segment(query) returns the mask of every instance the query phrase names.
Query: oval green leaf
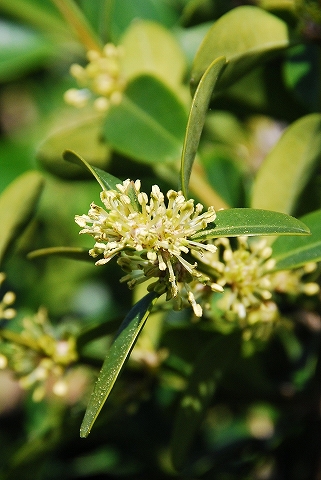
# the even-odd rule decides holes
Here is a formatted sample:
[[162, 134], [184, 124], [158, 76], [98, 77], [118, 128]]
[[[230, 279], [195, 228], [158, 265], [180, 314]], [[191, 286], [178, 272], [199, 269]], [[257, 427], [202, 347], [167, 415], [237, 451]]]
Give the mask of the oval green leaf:
[[97, 167], [91, 165], [78, 154], [70, 150], [66, 150], [63, 154], [63, 158], [67, 161], [86, 168], [95, 178], [100, 185], [103, 190], [107, 190], [116, 189], [116, 184], [122, 184], [121, 180], [106, 172]]
[[121, 325], [111, 346], [106, 357], [89, 402], [81, 427], [80, 432], [81, 437], [87, 437], [99, 413], [112, 389], [117, 378], [135, 343], [137, 338], [145, 323], [158, 297], [154, 292], [150, 292], [137, 303], [128, 314]]
[[225, 210], [221, 210], [217, 212], [217, 216], [212, 228], [208, 228], [190, 237], [194, 240], [204, 240], [221, 237], [249, 236], [266, 235], [308, 235], [310, 232], [309, 228], [301, 221], [288, 215], [281, 213], [272, 211], [247, 208], [233, 208]]
[[30, 171], [21, 175], [4, 190], [0, 197], [0, 222], [1, 226], [0, 245], [0, 264], [11, 243], [15, 242], [34, 215], [38, 201], [40, 197], [44, 184], [44, 178], [38, 171]]
[[121, 103], [117, 105], [112, 105], [107, 112], [103, 131], [105, 138], [109, 145], [122, 154], [139, 161], [150, 164], [168, 162], [176, 162], [180, 157], [187, 119], [187, 113], [183, 105], [175, 94], [160, 80], [150, 75], [141, 75], [130, 82], [125, 92]]
[[81, 111], [73, 112], [69, 115], [67, 110], [67, 113], [61, 112], [59, 118], [59, 124], [58, 129], [54, 127], [45, 140], [40, 145], [37, 151], [37, 157], [43, 167], [48, 171], [56, 175], [65, 178], [79, 179], [87, 177], [87, 172], [81, 167], [74, 165], [67, 164], [61, 157], [63, 151], [67, 149], [72, 151], [76, 150], [82, 158], [86, 158], [88, 162], [98, 168], [106, 169], [110, 158], [110, 148], [105, 142], [101, 141], [101, 134], [103, 123], [103, 118], [102, 114], [92, 113]]
[[278, 142], [265, 159], [259, 170], [253, 186], [252, 200], [251, 207], [274, 210], [290, 214], [293, 210], [295, 206], [297, 198], [302, 191], [320, 159], [321, 145], [321, 114], [315, 113], [301, 118], [289, 126]]
[[302, 217], [301, 219], [309, 228], [311, 232], [311, 236], [297, 237], [281, 237], [275, 240], [272, 245], [273, 252], [272, 256], [276, 261], [275, 270], [281, 270], [297, 268], [309, 262], [317, 262], [321, 261], [321, 210], [317, 210]]
[[199, 82], [198, 87], [195, 93], [189, 115], [185, 136], [181, 160], [181, 170], [180, 174], [181, 178], [181, 188], [183, 193], [186, 198], [188, 197], [188, 186], [193, 164], [197, 151], [207, 112], [213, 89], [223, 69], [226, 65], [226, 60], [223, 56], [213, 61], [207, 69]]
[[122, 68], [122, 72], [125, 78], [130, 80], [136, 76], [146, 73], [151, 74], [159, 78], [166, 84], [175, 89], [182, 84], [182, 80], [186, 67], [185, 59], [182, 51], [176, 39], [169, 30], [158, 23], [144, 20], [137, 20], [129, 26], [120, 42], [124, 52], [121, 60]]
[[216, 86], [216, 90], [228, 87], [242, 76], [250, 71], [254, 67], [277, 52], [289, 47], [292, 43], [287, 25], [284, 21], [260, 8], [252, 6], [241, 6], [231, 10], [216, 21], [205, 37], [196, 55], [192, 71], [191, 82], [192, 89], [195, 89], [204, 73], [213, 60], [224, 55], [228, 63]]

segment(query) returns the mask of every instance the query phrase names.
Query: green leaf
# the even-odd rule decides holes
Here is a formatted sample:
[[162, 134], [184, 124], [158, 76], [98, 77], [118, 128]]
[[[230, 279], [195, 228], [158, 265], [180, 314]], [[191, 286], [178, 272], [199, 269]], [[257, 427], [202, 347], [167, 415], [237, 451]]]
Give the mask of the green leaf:
[[63, 158], [67, 161], [86, 168], [90, 171], [102, 188], [103, 190], [107, 190], [116, 189], [116, 184], [122, 184], [122, 181], [116, 177], [98, 168], [91, 165], [79, 155], [74, 152], [70, 150], [66, 150], [63, 154]]
[[191, 236], [192, 240], [204, 240], [213, 238], [224, 237], [268, 235], [307, 235], [310, 233], [309, 229], [304, 223], [297, 219], [282, 213], [272, 211], [247, 208], [232, 208], [218, 211], [216, 219], [213, 228], [206, 229]]
[[1, 158], [0, 163], [1, 172], [0, 179], [0, 193], [13, 181], [20, 175], [25, 172], [32, 169], [34, 166], [34, 150], [33, 145], [27, 145], [23, 142], [18, 142], [16, 138], [2, 138], [0, 141]]
[[71, 115], [59, 115], [59, 127], [54, 129], [38, 148], [37, 157], [44, 168], [54, 174], [66, 178], [84, 178], [87, 174], [83, 167], [67, 164], [62, 158], [62, 152], [67, 149], [72, 151], [77, 150], [79, 156], [86, 158], [90, 165], [103, 169], [107, 168], [110, 154], [109, 148], [107, 144], [101, 140], [101, 134], [103, 122], [103, 115], [86, 111], [73, 111]]
[[52, 247], [39, 249], [29, 252], [27, 256], [28, 259], [32, 259], [44, 256], [55, 255], [72, 259], [76, 260], [89, 261], [93, 262], [93, 258], [89, 256], [89, 248], [87, 249], [80, 247], [64, 247], [58, 246], [60, 247]]
[[210, 64], [199, 82], [198, 87], [195, 93], [189, 115], [185, 136], [181, 160], [181, 188], [183, 193], [186, 198], [188, 197], [188, 186], [191, 173], [192, 167], [197, 151], [206, 116], [207, 111], [213, 89], [221, 73], [226, 65], [226, 60], [224, 57], [220, 57]]
[[37, 0], [15, 0], [14, 4], [11, 0], [1, 0], [0, 5], [0, 12], [11, 18], [17, 18], [19, 23], [17, 26], [20, 30], [22, 22], [23, 23], [27, 24], [45, 33], [45, 35], [55, 37], [58, 41], [69, 42], [73, 39], [73, 35], [69, 28], [67, 27], [56, 8], [51, 1]]
[[236, 81], [254, 67], [274, 54], [290, 46], [291, 42], [287, 25], [284, 21], [260, 8], [252, 6], [242, 6], [231, 10], [216, 21], [204, 39], [196, 55], [191, 76], [191, 85], [194, 91], [202, 76], [210, 64], [218, 57], [225, 56], [228, 64], [216, 85], [216, 90], [225, 88]]
[[185, 58], [190, 69], [192, 65], [198, 49], [200, 44], [211, 27], [212, 23], [210, 20], [207, 22], [196, 25], [190, 26], [187, 28], [183, 26], [184, 22], [180, 21], [180, 25], [176, 25], [174, 32], [177, 39], [184, 53]]
[[4, 190], [0, 197], [0, 222], [1, 226], [0, 245], [0, 264], [11, 244], [15, 242], [29, 222], [33, 216], [44, 185], [44, 180], [41, 174], [35, 171], [28, 171], [20, 176]]
[[275, 240], [272, 245], [273, 252], [272, 256], [276, 261], [275, 270], [282, 270], [296, 268], [301, 266], [309, 262], [316, 262], [321, 261], [321, 210], [317, 210], [302, 217], [301, 219], [309, 228], [311, 232], [311, 236], [297, 237], [281, 237]]
[[180, 403], [174, 426], [171, 443], [172, 459], [174, 467], [179, 470], [183, 467], [187, 459], [193, 439], [205, 415], [208, 406], [222, 377], [227, 369], [234, 363], [236, 355], [239, 350], [239, 336], [233, 335], [223, 336], [221, 335], [208, 342], [206, 346], [201, 349], [195, 364], [194, 369]]
[[25, 27], [4, 20], [0, 20], [0, 29], [1, 33], [0, 40], [0, 81], [8, 81], [31, 70], [35, 67], [43, 63], [49, 56], [53, 55], [53, 45], [41, 34]]
[[321, 144], [321, 115], [316, 113], [301, 118], [289, 126], [278, 142], [266, 158], [259, 170], [253, 186], [252, 201], [252, 207], [275, 210], [285, 213], [291, 213], [295, 206], [297, 198], [302, 191], [315, 167], [320, 160]]
[[81, 426], [80, 433], [80, 437], [87, 437], [99, 413], [112, 389], [117, 378], [135, 343], [137, 338], [145, 323], [158, 297], [154, 292], [150, 292], [137, 303], [128, 314], [121, 325], [109, 350], [92, 394]]
[[118, 43], [119, 38], [128, 27], [138, 19], [152, 20], [169, 28], [176, 24], [178, 20], [178, 15], [175, 6], [166, 0], [122, 0], [121, 2], [115, 1], [110, 2], [111, 5], [109, 14], [111, 19], [111, 30], [110, 35], [114, 42]]
[[62, 15], [66, 21], [71, 31], [75, 33], [77, 38], [83, 45], [87, 51], [94, 50], [100, 51], [103, 47], [103, 43], [92, 27], [90, 23], [77, 3], [73, 0], [52, 0], [55, 5]]
[[229, 206], [234, 207], [244, 204], [244, 191], [242, 174], [243, 174], [237, 162], [233, 158], [233, 152], [232, 150], [218, 144], [215, 144], [202, 153], [201, 158], [208, 180], [211, 186]]
[[148, 73], [157, 77], [170, 87], [177, 89], [177, 85], [181, 85], [186, 66], [184, 55], [177, 41], [170, 31], [158, 23], [140, 20], [135, 20], [126, 31], [120, 42], [124, 49], [124, 53], [121, 60], [123, 76], [130, 81], [134, 77], [143, 74]]
[[180, 158], [182, 145], [187, 119], [187, 114], [185, 108], [174, 93], [163, 83], [155, 77], [148, 75], [143, 75], [136, 78], [129, 83], [120, 104], [111, 106], [106, 114], [104, 133], [106, 141], [117, 151], [127, 156], [148, 164], [168, 162], [175, 162]]
[[216, 110], [224, 110], [233, 111], [238, 117], [243, 118], [254, 114], [265, 115], [284, 120], [288, 123], [292, 122], [312, 111], [312, 109], [308, 110], [299, 100], [294, 92], [285, 84], [283, 71], [284, 65], [283, 58], [274, 58], [252, 69], [229, 87], [219, 92], [218, 96], [214, 98], [211, 107], [215, 107]]

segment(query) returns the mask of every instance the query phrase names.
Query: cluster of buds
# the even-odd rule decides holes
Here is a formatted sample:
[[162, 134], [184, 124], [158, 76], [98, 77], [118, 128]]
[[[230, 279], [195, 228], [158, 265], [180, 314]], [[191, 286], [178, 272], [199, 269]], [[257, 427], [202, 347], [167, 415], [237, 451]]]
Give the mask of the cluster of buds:
[[73, 64], [70, 69], [70, 73], [76, 80], [80, 88], [78, 89], [73, 88], [66, 91], [64, 97], [66, 103], [79, 108], [85, 107], [92, 98], [94, 107], [97, 111], [105, 112], [111, 104], [119, 104], [122, 99], [122, 95], [126, 84], [121, 74], [120, 59], [122, 52], [122, 48], [109, 43], [104, 46], [102, 52], [91, 50], [87, 52], [87, 58], [89, 63], [84, 67], [78, 64]]
[[62, 396], [66, 395], [68, 388], [67, 376], [69, 367], [77, 360], [77, 356], [75, 340], [72, 336], [62, 339], [56, 338], [54, 328], [48, 318], [46, 310], [40, 309], [35, 315], [23, 318], [22, 323], [22, 329], [18, 334], [15, 330], [9, 329], [0, 330], [0, 336], [1, 340], [0, 349], [0, 367], [4, 368], [8, 367], [16, 376], [22, 388], [33, 391], [33, 401], [40, 401], [47, 393]]
[[294, 270], [280, 271], [274, 273], [271, 277], [272, 289], [276, 292], [282, 294], [286, 294], [292, 296], [296, 296], [302, 294], [310, 296], [316, 295], [319, 291], [319, 285], [314, 282], [309, 282], [304, 281], [304, 277], [316, 271], [317, 265], [314, 261], [306, 264], [300, 268]]
[[[15, 309], [11, 307], [14, 304], [16, 297], [14, 292], [10, 291], [9, 291], [4, 294], [4, 295], [1, 301], [0, 302], [0, 321], [3, 320], [9, 320], [15, 317], [16, 313]], [[3, 272], [0, 272], [0, 286], [2, 285], [5, 280], [6, 276]]]
[[[101, 200], [105, 208], [92, 204], [87, 215], [75, 216], [75, 221], [82, 229], [79, 233], [92, 235], [96, 242], [93, 249], [88, 252], [94, 257], [104, 255], [95, 264], [102, 265], [110, 261], [113, 257], [118, 256], [118, 263], [127, 274], [121, 279], [131, 288], [147, 280], [157, 279], [153, 283], [149, 283], [148, 291], [154, 291], [160, 295], [166, 292], [167, 300], [174, 299], [178, 309], [185, 294], [197, 317], [202, 317], [201, 305], [197, 304], [189, 284], [196, 279], [200, 282], [206, 282], [210, 280], [197, 270], [197, 263], [191, 263], [186, 257], [192, 249], [199, 252], [206, 251], [214, 253], [217, 248], [213, 245], [207, 245], [192, 240], [189, 238], [215, 220], [216, 214], [212, 206], [202, 214], [203, 207], [200, 203], [195, 206], [193, 200], [186, 200], [181, 192], [171, 190], [167, 192], [167, 205], [163, 194], [158, 186], [154, 185], [149, 199], [146, 193], [140, 191], [140, 181], [134, 181], [127, 180], [117, 186], [117, 190], [104, 190], [101, 194]], [[216, 285], [218, 291], [223, 291], [220, 286]]]
[[[249, 340], [252, 336], [263, 339], [268, 338], [281, 317], [275, 298], [276, 294], [297, 295], [303, 294], [308, 295], [316, 295], [319, 291], [319, 285], [313, 282], [305, 282], [304, 276], [316, 269], [316, 264], [309, 264], [299, 269], [283, 271], [274, 271], [275, 261], [272, 257], [272, 249], [264, 239], [257, 240], [246, 237], [238, 237], [232, 241], [227, 238], [216, 239], [214, 243], [217, 248], [215, 253], [205, 252], [201, 258], [197, 254], [210, 276], [214, 278], [216, 283], [224, 288], [224, 293], [216, 297], [215, 307], [221, 312], [226, 325], [242, 327], [244, 339]], [[203, 296], [203, 301], [206, 305], [207, 315], [214, 317], [206, 290], [199, 288], [199, 297]]]

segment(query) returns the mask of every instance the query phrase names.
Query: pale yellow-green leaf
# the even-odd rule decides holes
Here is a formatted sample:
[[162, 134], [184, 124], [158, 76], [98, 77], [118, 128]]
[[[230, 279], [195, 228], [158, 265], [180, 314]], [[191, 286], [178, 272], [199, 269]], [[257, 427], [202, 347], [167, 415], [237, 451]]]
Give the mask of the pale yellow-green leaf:
[[180, 172], [181, 188], [186, 198], [188, 195], [188, 187], [193, 164], [197, 151], [206, 116], [207, 111], [212, 92], [222, 72], [226, 66], [226, 60], [223, 56], [214, 60], [207, 69], [199, 83], [193, 99], [187, 124], [181, 159], [181, 170]]
[[74, 150], [87, 160], [90, 164], [103, 169], [107, 167], [109, 159], [110, 149], [102, 137], [102, 127], [104, 119], [103, 114], [75, 109], [71, 114], [63, 115], [59, 127], [54, 127], [52, 131], [39, 147], [37, 156], [42, 166], [52, 173], [67, 178], [83, 178], [89, 175], [80, 167], [66, 163], [62, 157], [62, 153], [66, 150]]
[[252, 6], [243, 6], [233, 9], [216, 21], [205, 37], [196, 55], [191, 76], [191, 84], [194, 90], [207, 68], [217, 57], [225, 56], [228, 63], [216, 86], [216, 90], [228, 87], [255, 66], [275, 53], [290, 46], [292, 42], [286, 22], [275, 16], [259, 8]]
[[175, 38], [169, 31], [159, 24], [150, 21], [136, 20], [128, 29], [121, 40], [121, 44], [123, 47], [122, 70], [125, 78], [130, 79], [141, 74], [148, 73], [156, 76], [169, 86], [176, 89], [182, 82], [186, 67], [184, 55], [178, 43]]
[[251, 207], [259, 209], [264, 209], [273, 210], [289, 214], [293, 212], [298, 197], [302, 191], [321, 156], [321, 114], [310, 114], [294, 122], [284, 133], [280, 139], [265, 159], [258, 173], [253, 186]]
[[4, 256], [9, 248], [17, 239], [31, 219], [35, 211], [44, 183], [43, 175], [36, 171], [30, 171], [21, 175], [4, 190], [0, 197], [0, 222], [1, 226], [0, 245], [0, 264]]

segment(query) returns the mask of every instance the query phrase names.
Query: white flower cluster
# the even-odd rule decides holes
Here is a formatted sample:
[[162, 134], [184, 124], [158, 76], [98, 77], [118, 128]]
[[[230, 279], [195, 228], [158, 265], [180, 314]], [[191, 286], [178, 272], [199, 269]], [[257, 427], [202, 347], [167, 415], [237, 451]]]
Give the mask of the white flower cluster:
[[[176, 298], [180, 303], [180, 291], [184, 288], [187, 292], [188, 300], [197, 316], [202, 316], [202, 309], [196, 302], [193, 294], [188, 284], [196, 278], [200, 281], [206, 280], [197, 269], [197, 263], [190, 263], [185, 257], [191, 250], [200, 252], [207, 251], [214, 253], [217, 248], [213, 245], [207, 245], [189, 239], [192, 235], [203, 229], [217, 217], [213, 207], [202, 213], [204, 207], [200, 204], [194, 205], [194, 201], [185, 199], [181, 192], [171, 190], [167, 192], [167, 206], [163, 195], [158, 186], [154, 185], [149, 199], [146, 193], [140, 191], [141, 184], [139, 180], [134, 181], [127, 180], [117, 186], [117, 190], [104, 190], [101, 194], [101, 200], [105, 208], [92, 204], [87, 215], [75, 216], [75, 221], [83, 229], [79, 232], [89, 234], [96, 240], [95, 247], [88, 252], [94, 257], [104, 255], [96, 264], [101, 265], [111, 260], [115, 255], [119, 256], [118, 263], [128, 273], [121, 281], [127, 281], [130, 287], [156, 276], [157, 281], [149, 285], [149, 290], [153, 290], [161, 294], [167, 292], [167, 299]], [[220, 291], [222, 287], [216, 286]]]
[[[248, 340], [253, 335], [262, 338], [268, 338], [275, 324], [281, 317], [275, 298], [275, 294], [300, 295], [300, 294], [313, 295], [319, 292], [319, 286], [313, 282], [305, 282], [303, 276], [311, 272], [316, 268], [316, 264], [310, 264], [299, 269], [284, 271], [273, 271], [276, 262], [271, 258], [272, 249], [264, 239], [257, 240], [246, 237], [238, 237], [232, 241], [227, 238], [219, 238], [213, 242], [218, 247], [215, 253], [204, 252], [203, 256], [196, 255], [205, 266], [208, 273], [220, 286], [224, 287], [224, 292], [216, 304], [223, 313], [223, 317], [227, 323], [238, 325], [243, 329], [243, 337]], [[207, 293], [204, 288], [199, 290], [199, 298], [203, 296], [201, 303], [206, 304], [210, 310]]]
[[102, 52], [91, 50], [87, 52], [87, 58], [89, 63], [84, 67], [78, 64], [73, 64], [70, 69], [71, 75], [76, 79], [80, 89], [73, 88], [66, 91], [64, 97], [66, 103], [79, 108], [86, 106], [90, 99], [94, 97], [94, 108], [98, 111], [106, 111], [111, 104], [119, 104], [122, 99], [122, 93], [126, 84], [121, 74], [120, 59], [122, 52], [121, 48], [109, 43], [104, 47]]
[[15, 373], [22, 388], [33, 390], [32, 397], [34, 401], [41, 401], [46, 394], [51, 392], [58, 396], [63, 396], [67, 393], [68, 387], [67, 377], [70, 366], [78, 359], [75, 338], [71, 336], [65, 339], [56, 339], [55, 331], [49, 320], [46, 310], [42, 308], [34, 315], [23, 318], [22, 323], [22, 330], [19, 334], [13, 333], [3, 330], [0, 334], [4, 340], [1, 344], [0, 355], [0, 368], [4, 368], [8, 367]]

